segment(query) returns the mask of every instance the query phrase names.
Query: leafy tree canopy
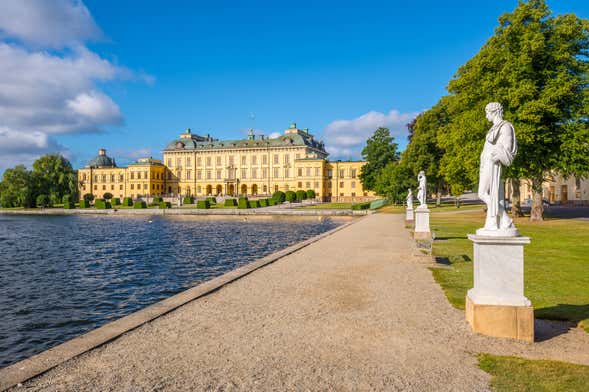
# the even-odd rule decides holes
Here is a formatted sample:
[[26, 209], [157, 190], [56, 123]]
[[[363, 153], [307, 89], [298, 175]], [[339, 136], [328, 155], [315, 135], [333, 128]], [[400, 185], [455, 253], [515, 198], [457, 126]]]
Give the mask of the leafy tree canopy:
[[398, 145], [394, 141], [394, 137], [390, 135], [389, 128], [379, 127], [367, 141], [367, 143], [361, 153], [363, 157], [367, 162], [361, 169], [359, 177], [364, 189], [371, 190], [375, 190], [376, 180], [378, 176], [388, 163], [400, 160], [397, 150]]

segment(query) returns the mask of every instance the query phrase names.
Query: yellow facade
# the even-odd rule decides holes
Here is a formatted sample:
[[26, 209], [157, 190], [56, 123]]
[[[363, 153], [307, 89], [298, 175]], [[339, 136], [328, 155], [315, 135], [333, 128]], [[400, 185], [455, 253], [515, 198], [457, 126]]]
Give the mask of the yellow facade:
[[[115, 197], [176, 196], [194, 196], [199, 197], [223, 195], [242, 195], [266, 197], [277, 191], [314, 190], [318, 198], [327, 201], [360, 201], [374, 199], [374, 193], [364, 191], [358, 178], [363, 162], [329, 162], [323, 143], [316, 140], [306, 129], [300, 130], [293, 124], [280, 137], [271, 139], [250, 134], [248, 139], [234, 140], [218, 140], [193, 134], [188, 130], [177, 139], [169, 143], [163, 151], [163, 160], [144, 159], [126, 168], [116, 168], [113, 160], [96, 158], [85, 168], [79, 170], [80, 194], [88, 193], [91, 188], [95, 197], [102, 197], [105, 192], [111, 192]], [[113, 167], [98, 167], [98, 164], [112, 164]]]
[[[589, 205], [589, 180], [583, 178], [572, 176], [565, 178], [555, 173], [546, 176], [546, 180], [542, 183], [542, 198], [550, 204], [565, 205]], [[531, 181], [525, 179], [520, 181], [520, 202], [525, 203], [532, 199], [533, 194], [532, 190]]]

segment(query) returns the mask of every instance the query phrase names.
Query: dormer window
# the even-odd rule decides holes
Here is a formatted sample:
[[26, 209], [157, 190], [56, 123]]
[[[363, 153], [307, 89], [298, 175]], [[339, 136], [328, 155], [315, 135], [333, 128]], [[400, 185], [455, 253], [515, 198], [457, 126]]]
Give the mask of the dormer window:
[[176, 149], [183, 149], [185, 145], [181, 142], [177, 142], [175, 146]]

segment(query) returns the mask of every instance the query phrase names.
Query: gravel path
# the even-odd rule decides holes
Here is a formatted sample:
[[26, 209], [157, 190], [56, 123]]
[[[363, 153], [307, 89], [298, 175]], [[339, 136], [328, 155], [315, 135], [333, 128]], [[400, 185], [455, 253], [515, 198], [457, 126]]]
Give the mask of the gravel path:
[[485, 352], [562, 360], [589, 364], [589, 335], [576, 328], [568, 330], [560, 323], [537, 323], [542, 342], [529, 344], [474, 335], [468, 327], [462, 311], [452, 308], [427, 268], [429, 258], [411, 257], [411, 240], [403, 225], [403, 215], [375, 214], [206, 296], [59, 367], [25, 384], [27, 390], [62, 391], [243, 390], [322, 390], [487, 391], [489, 376], [478, 368], [474, 353]]

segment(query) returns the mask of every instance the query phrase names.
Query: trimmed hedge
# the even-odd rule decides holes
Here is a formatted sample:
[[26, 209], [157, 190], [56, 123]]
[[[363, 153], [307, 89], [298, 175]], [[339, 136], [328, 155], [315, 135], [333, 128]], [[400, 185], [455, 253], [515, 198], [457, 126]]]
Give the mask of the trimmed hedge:
[[62, 202], [63, 204], [68, 203], [72, 203], [74, 202], [73, 197], [69, 194], [65, 194], [62, 198]]
[[75, 208], [75, 203], [71, 202], [65, 202], [63, 206], [64, 209], [75, 209], [76, 207]]
[[133, 207], [135, 209], [143, 209], [147, 208], [146, 202], [141, 200], [139, 200], [134, 202]]
[[352, 205], [351, 209], [354, 210], [366, 210], [370, 208], [370, 202], [365, 202], [361, 203], [357, 203]]
[[121, 202], [119, 198], [116, 197], [111, 199], [111, 205], [116, 206], [121, 205]]
[[306, 199], [307, 198], [307, 194], [306, 191], [302, 190], [298, 190], [297, 192], [296, 190], [296, 201], [298, 201], [300, 202]]
[[207, 197], [206, 199], [209, 203], [209, 204], [213, 205], [217, 203], [217, 202], [215, 197]]
[[238, 206], [238, 201], [235, 199], [226, 199], [224, 202], [224, 206], [227, 207]]
[[158, 205], [164, 200], [160, 197], [154, 197], [152, 203]]
[[159, 208], [162, 209], [166, 209], [171, 208], [171, 202], [161, 201], [159, 204]]
[[94, 201], [94, 205], [96, 209], [110, 209], [111, 207], [111, 203], [102, 199], [97, 199]]
[[260, 199], [259, 201], [260, 207], [266, 207], [270, 204], [268, 204], [269, 200], [267, 199]]
[[296, 193], [293, 191], [287, 191], [285, 194], [286, 201], [291, 202], [297, 201], [296, 200]]
[[258, 200], [252, 200], [247, 202], [249, 203], [248, 204], [249, 208], [259, 208], [260, 206], [260, 204]]
[[188, 196], [183, 199], [183, 204], [194, 204], [194, 198], [190, 196]]
[[125, 197], [123, 200], [122, 205], [128, 207], [133, 206], [133, 202], [132, 198], [129, 197]]
[[82, 208], [89, 208], [90, 206], [90, 202], [86, 200], [81, 200], [79, 203], [79, 207]]
[[198, 200], [197, 203], [197, 209], [210, 209], [210, 203], [208, 199], [206, 200]]
[[268, 206], [272, 206], [277, 205], [277, 201], [275, 199], [271, 198], [269, 199], [268, 200]]
[[276, 201], [276, 204], [279, 204], [284, 202], [285, 200], [286, 202], [286, 196], [284, 192], [280, 191], [276, 191], [272, 196], [272, 199]]
[[248, 198], [246, 197], [240, 197], [238, 203], [238, 209], [246, 209], [251, 207], [249, 207]]
[[307, 197], [309, 199], [314, 199], [316, 196], [316, 194], [314, 190], [312, 189], [310, 189], [306, 191]]

